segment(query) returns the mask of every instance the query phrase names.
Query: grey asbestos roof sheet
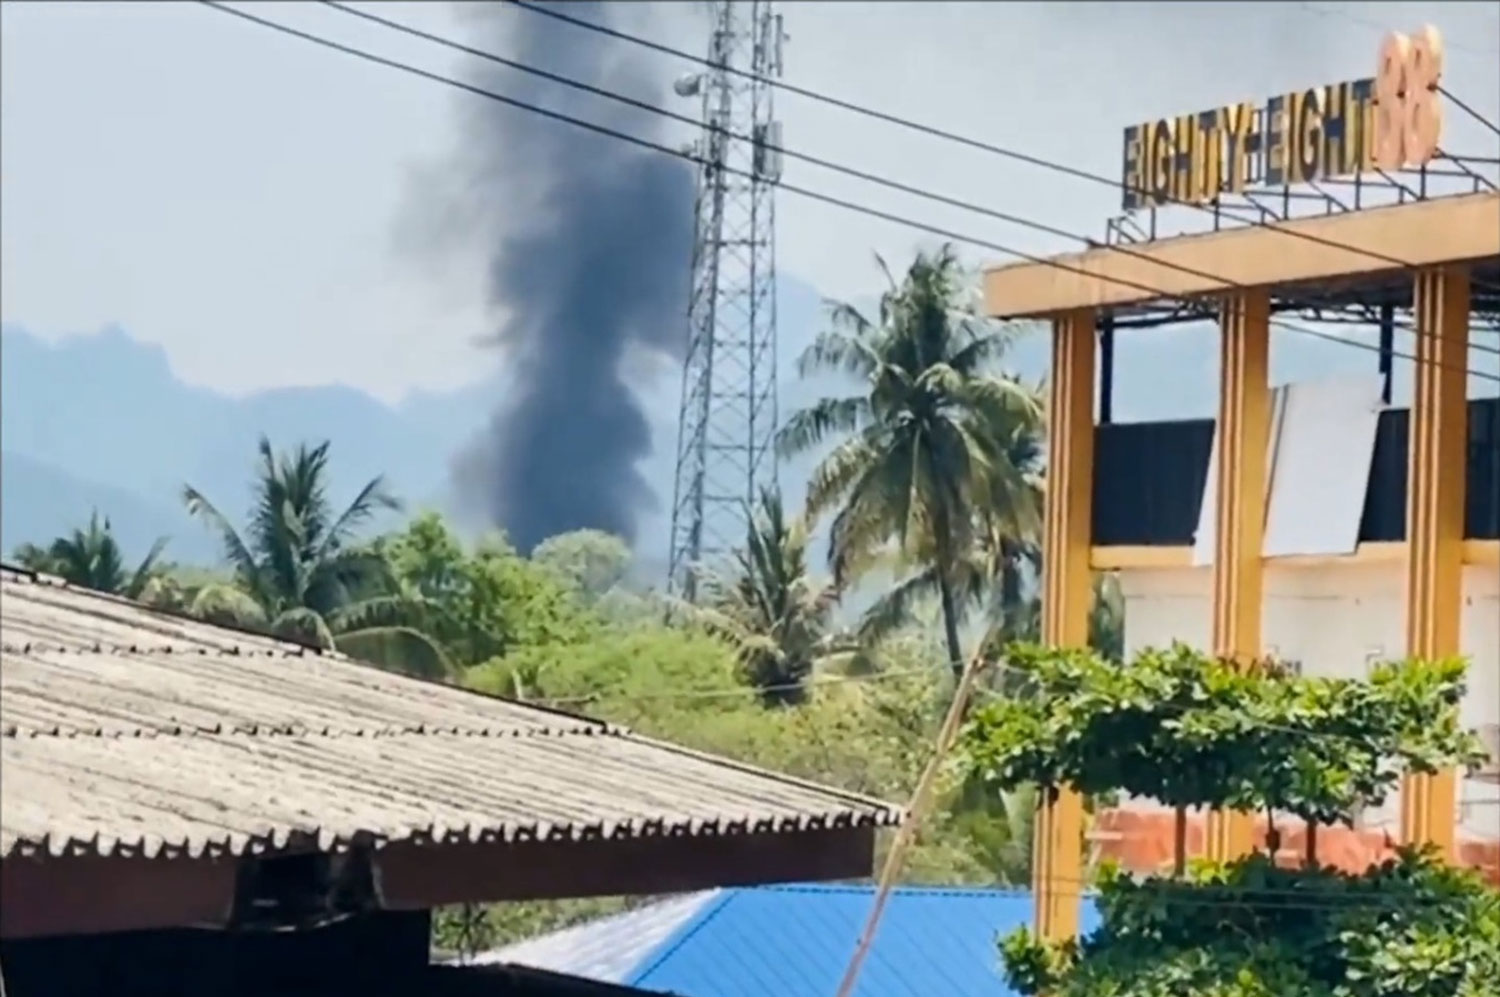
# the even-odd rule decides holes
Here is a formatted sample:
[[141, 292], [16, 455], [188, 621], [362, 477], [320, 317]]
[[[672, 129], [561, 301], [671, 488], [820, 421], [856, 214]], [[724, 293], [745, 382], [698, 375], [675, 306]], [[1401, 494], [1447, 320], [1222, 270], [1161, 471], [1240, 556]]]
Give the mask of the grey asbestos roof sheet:
[[659, 743], [602, 723], [375, 670], [335, 655], [149, 611], [137, 605], [5, 567], [0, 577], [0, 854], [241, 854], [310, 841], [327, 850], [367, 843], [520, 840], [744, 831], [894, 823], [896, 807]]

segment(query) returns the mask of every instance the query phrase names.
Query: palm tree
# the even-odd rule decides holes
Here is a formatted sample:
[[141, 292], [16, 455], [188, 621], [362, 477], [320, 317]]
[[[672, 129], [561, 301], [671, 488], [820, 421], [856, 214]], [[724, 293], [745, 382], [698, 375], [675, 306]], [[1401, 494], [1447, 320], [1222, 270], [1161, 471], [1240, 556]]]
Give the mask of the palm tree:
[[158, 560], [167, 543], [167, 538], [159, 538], [133, 572], [126, 573], [122, 552], [114, 536], [108, 517], [101, 520], [96, 510], [91, 515], [87, 528], [72, 530], [71, 534], [56, 538], [45, 549], [29, 543], [16, 548], [15, 555], [18, 561], [29, 569], [59, 576], [69, 583], [133, 599], [141, 599], [161, 574]]
[[1042, 410], [1035, 393], [1013, 378], [992, 372], [992, 366], [1011, 341], [1005, 332], [980, 318], [967, 297], [964, 274], [950, 245], [932, 255], [919, 253], [899, 284], [877, 256], [888, 283], [873, 321], [848, 304], [833, 305], [830, 326], [801, 357], [801, 371], [840, 371], [862, 380], [860, 394], [822, 399], [792, 416], [778, 438], [781, 451], [788, 455], [808, 451], [836, 434], [846, 436], [811, 474], [807, 502], [810, 519], [837, 507], [831, 529], [830, 554], [835, 583], [841, 587], [890, 552], [929, 571], [941, 607], [947, 651], [955, 674], [962, 670], [959, 628], [961, 591], [969, 576], [964, 566], [985, 531], [1016, 537], [1034, 536], [1039, 515], [1034, 481], [1012, 456], [1022, 440], [1038, 434]]
[[[1123, 657], [1124, 638], [1123, 625], [1124, 609], [1123, 596], [1115, 575], [1100, 573], [1093, 578], [1093, 593], [1089, 621], [1089, 646], [1109, 660], [1120, 661]], [[1007, 619], [1008, 624], [999, 643], [1023, 642], [1032, 643], [1041, 640], [1041, 600], [1035, 594], [1016, 605]]]
[[985, 789], [979, 781], [970, 778], [952, 789], [947, 808], [953, 828], [966, 838], [969, 847], [998, 884], [1005, 886], [1021, 886], [1030, 883], [1035, 827], [1035, 817], [1038, 794], [1034, 786], [1024, 785], [1010, 791], [1000, 792]]
[[803, 701], [806, 681], [820, 661], [845, 651], [833, 631], [832, 614], [839, 600], [836, 587], [813, 579], [806, 564], [807, 530], [803, 520], [786, 518], [779, 494], [768, 490], [762, 493], [757, 512], [751, 516], [744, 547], [733, 553], [734, 572], [729, 579], [709, 578], [706, 587], [709, 598], [696, 615], [712, 630], [734, 642], [748, 679], [759, 689], [768, 705], [788, 705]]
[[[1030, 594], [1030, 584], [1040, 573], [1040, 545], [1034, 518], [1021, 523], [1009, 509], [1007, 496], [998, 495], [973, 510], [976, 520], [971, 546], [954, 564], [955, 590], [961, 619], [970, 609], [982, 609], [995, 640], [1002, 644], [1026, 638], [1036, 624], [1036, 598]], [[939, 572], [930, 558], [917, 558], [918, 569], [905, 575], [865, 611], [857, 630], [863, 646], [874, 646], [919, 620], [918, 607], [939, 596]], [[1019, 471], [1027, 489], [1021, 497], [1025, 507], [1035, 510], [1041, 506], [1042, 450], [1039, 435], [1019, 426], [1006, 447], [1009, 466]], [[899, 574], [904, 565], [896, 558], [890, 567]]]
[[243, 534], [200, 492], [189, 484], [182, 491], [187, 510], [219, 535], [234, 578], [233, 585], [209, 584], [197, 592], [190, 610], [204, 618], [249, 627], [323, 648], [333, 648], [385, 667], [438, 678], [451, 672], [447, 656], [420, 626], [429, 607], [422, 599], [398, 592], [385, 558], [376, 550], [356, 543], [358, 531], [379, 511], [400, 508], [380, 477], [369, 480], [345, 509], [335, 516], [326, 496], [329, 442], [277, 456], [266, 438], [261, 438], [252, 512]]

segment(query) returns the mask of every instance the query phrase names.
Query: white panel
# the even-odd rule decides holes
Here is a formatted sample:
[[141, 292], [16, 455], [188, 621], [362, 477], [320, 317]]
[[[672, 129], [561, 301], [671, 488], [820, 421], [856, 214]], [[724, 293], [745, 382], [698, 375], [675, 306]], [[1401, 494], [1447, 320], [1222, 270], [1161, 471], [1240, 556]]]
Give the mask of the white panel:
[[1494, 568], [1469, 564], [1464, 571], [1464, 597], [1461, 618], [1461, 648], [1469, 663], [1467, 678], [1468, 693], [1463, 714], [1465, 724], [1472, 726], [1487, 723], [1500, 723], [1500, 595], [1495, 594]]
[[[1217, 467], [1219, 461], [1220, 441], [1219, 427], [1216, 421], [1197, 528], [1194, 535], [1192, 565], [1201, 567], [1213, 564], [1216, 541]], [[1277, 454], [1286, 407], [1287, 386], [1272, 388], [1270, 403], [1270, 426], [1267, 448], [1267, 488], [1273, 478], [1277, 460]]]
[[1219, 460], [1220, 442], [1219, 426], [1216, 420], [1197, 527], [1195, 532], [1191, 563], [1196, 567], [1213, 565], [1216, 542], [1217, 473]]
[[[1364, 678], [1372, 659], [1401, 658], [1404, 646], [1404, 571], [1399, 565], [1350, 562], [1314, 566], [1268, 565], [1263, 622], [1263, 646], [1302, 661], [1306, 676]], [[1119, 573], [1126, 598], [1125, 634], [1128, 653], [1150, 646], [1162, 647], [1177, 639], [1205, 648], [1208, 637], [1210, 572], [1183, 570], [1138, 570]], [[1468, 727], [1500, 721], [1500, 580], [1491, 566], [1470, 565], [1465, 567], [1461, 646], [1470, 663], [1467, 693], [1460, 707], [1461, 721]], [[1500, 784], [1466, 777], [1458, 794], [1463, 836], [1493, 840], [1500, 838]], [[1398, 792], [1382, 807], [1368, 809], [1361, 818], [1363, 827], [1397, 832], [1401, 818]]]
[[1267, 556], [1352, 554], [1357, 547], [1359, 526], [1368, 484], [1380, 406], [1380, 377], [1359, 375], [1290, 385], [1273, 468], [1263, 553]]

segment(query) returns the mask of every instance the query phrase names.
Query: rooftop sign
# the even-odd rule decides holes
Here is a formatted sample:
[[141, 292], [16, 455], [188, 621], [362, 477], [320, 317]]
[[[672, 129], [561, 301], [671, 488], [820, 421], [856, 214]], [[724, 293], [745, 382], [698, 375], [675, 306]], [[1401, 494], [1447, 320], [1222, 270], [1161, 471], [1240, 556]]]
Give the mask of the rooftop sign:
[[1444, 64], [1441, 34], [1430, 25], [1410, 36], [1393, 32], [1381, 43], [1376, 76], [1269, 97], [1262, 106], [1247, 102], [1124, 128], [1123, 150], [1123, 206], [1126, 211], [1170, 203], [1204, 203], [1249, 187], [1291, 185], [1385, 169], [1421, 166], [1438, 152], [1442, 121], [1440, 80]]

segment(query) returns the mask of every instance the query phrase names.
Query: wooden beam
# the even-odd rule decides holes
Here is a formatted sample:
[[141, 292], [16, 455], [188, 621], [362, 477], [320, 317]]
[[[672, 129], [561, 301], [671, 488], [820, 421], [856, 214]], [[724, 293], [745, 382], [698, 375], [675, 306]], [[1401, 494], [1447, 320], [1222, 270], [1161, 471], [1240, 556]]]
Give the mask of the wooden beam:
[[642, 837], [574, 842], [454, 845], [437, 847], [394, 844], [378, 852], [382, 901], [390, 909], [418, 909], [458, 903], [621, 895], [659, 895], [730, 886], [870, 877], [874, 853], [874, 828], [868, 826], [804, 831]]
[[[1087, 310], [1061, 315], [1054, 320], [1051, 376], [1048, 403], [1049, 445], [1045, 502], [1042, 568], [1042, 643], [1059, 647], [1086, 647], [1092, 596], [1090, 558], [1094, 428], [1095, 315]], [[1058, 941], [1078, 934], [1083, 850], [1081, 796], [1064, 787], [1038, 805], [1033, 868], [1036, 930], [1041, 937]]]
[[1248, 226], [1162, 239], [1130, 247], [1130, 254], [1108, 246], [1057, 256], [1043, 262], [1019, 262], [990, 269], [983, 275], [986, 312], [996, 318], [1038, 317], [1080, 308], [1099, 308], [1181, 297], [1220, 294], [1235, 288], [1290, 284], [1400, 270], [1402, 264], [1425, 265], [1500, 257], [1500, 193], [1485, 192], [1287, 221], [1270, 226]]
[[[1262, 545], [1266, 513], [1267, 455], [1270, 407], [1268, 372], [1269, 322], [1269, 294], [1264, 290], [1249, 290], [1227, 297], [1221, 308], [1220, 395], [1217, 426], [1216, 508], [1212, 600], [1212, 642], [1215, 655], [1243, 663], [1260, 655], [1263, 596]], [[1214, 813], [1209, 816], [1205, 846], [1209, 857], [1223, 862], [1247, 853], [1253, 848], [1253, 817], [1243, 813]]]
[[11, 857], [0, 862], [0, 936], [6, 939], [200, 926], [219, 927], [228, 922], [234, 895], [237, 861], [232, 859], [148, 859], [141, 857], [80, 856], [59, 858]]
[[[1092, 547], [1091, 565], [1095, 571], [1185, 569], [1193, 567], [1192, 547], [1183, 545], [1163, 546], [1110, 545]], [[1264, 559], [1267, 567], [1298, 570], [1398, 564], [1406, 564], [1407, 544], [1403, 541], [1361, 542], [1353, 553], [1336, 555], [1285, 555]], [[1500, 540], [1465, 539], [1461, 545], [1462, 564], [1500, 568]]]
[[[1416, 334], [1415, 392], [1409, 433], [1406, 572], [1407, 654], [1428, 660], [1460, 654], [1460, 636], [1467, 424], [1466, 381], [1470, 287], [1467, 267], [1447, 266], [1418, 272], [1414, 291]], [[1408, 844], [1435, 844], [1451, 861], [1454, 857], [1456, 813], [1456, 772], [1407, 776], [1402, 786], [1402, 836]]]
[[[620, 895], [654, 895], [738, 885], [869, 877], [873, 864], [875, 828], [864, 826], [801, 831], [658, 836], [577, 841], [435, 845], [393, 844], [375, 853], [381, 901], [390, 910], [415, 910], [456, 903]], [[229, 920], [239, 862], [234, 859], [159, 859], [82, 856], [53, 859], [11, 858], [0, 862], [0, 935], [6, 939], [188, 927], [223, 927]]]

